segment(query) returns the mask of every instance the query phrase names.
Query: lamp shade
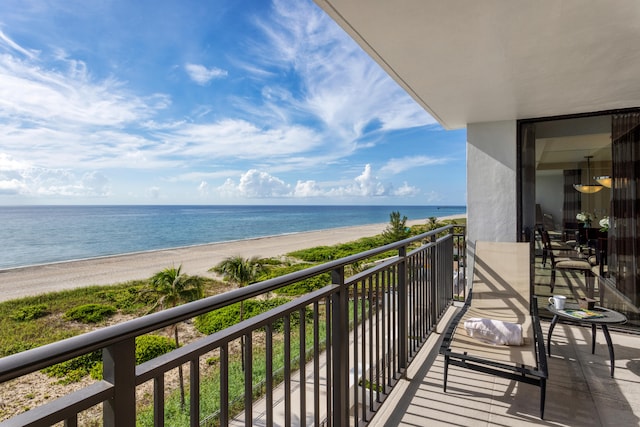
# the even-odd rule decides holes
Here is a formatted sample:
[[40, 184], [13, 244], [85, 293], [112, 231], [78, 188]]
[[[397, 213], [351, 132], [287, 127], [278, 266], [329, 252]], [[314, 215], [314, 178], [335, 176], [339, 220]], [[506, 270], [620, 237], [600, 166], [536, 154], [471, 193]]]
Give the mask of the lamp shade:
[[596, 177], [595, 178], [596, 182], [607, 188], [612, 188], [612, 178], [609, 176], [598, 176]]
[[587, 194], [591, 194], [596, 193], [602, 190], [602, 186], [598, 184], [592, 185], [590, 182], [591, 177], [590, 172], [590, 159], [594, 156], [584, 156], [587, 160], [587, 174], [588, 184], [574, 184], [573, 187], [578, 191]]
[[596, 193], [603, 189], [604, 187], [600, 185], [588, 185], [574, 184], [573, 187], [578, 191], [582, 193], [591, 194]]

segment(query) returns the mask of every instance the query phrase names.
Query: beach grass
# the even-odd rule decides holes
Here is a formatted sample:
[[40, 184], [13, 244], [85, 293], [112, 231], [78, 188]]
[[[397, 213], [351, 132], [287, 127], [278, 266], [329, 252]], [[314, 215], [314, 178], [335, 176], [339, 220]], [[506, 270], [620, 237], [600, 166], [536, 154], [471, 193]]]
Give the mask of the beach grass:
[[[107, 286], [95, 286], [49, 293], [1, 302], [0, 307], [0, 357], [23, 351], [83, 333], [95, 328], [105, 326], [114, 322], [115, 318], [111, 317], [91, 325], [66, 319], [65, 314], [79, 307], [91, 304], [107, 304], [116, 308], [118, 316], [115, 317], [122, 320], [143, 315], [151, 308], [153, 302], [141, 291], [148, 287], [148, 280], [142, 280]], [[212, 295], [228, 289], [226, 284], [205, 277], [207, 294]]]

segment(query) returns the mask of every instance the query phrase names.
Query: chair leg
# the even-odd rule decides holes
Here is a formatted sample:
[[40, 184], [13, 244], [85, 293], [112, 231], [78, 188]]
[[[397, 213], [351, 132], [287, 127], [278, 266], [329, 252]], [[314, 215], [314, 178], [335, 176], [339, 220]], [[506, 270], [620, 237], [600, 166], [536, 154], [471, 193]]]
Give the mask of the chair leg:
[[447, 382], [448, 374], [449, 356], [445, 356], [444, 372], [443, 391], [444, 392], [446, 392]]
[[545, 402], [546, 396], [546, 379], [542, 378], [541, 380], [540, 387], [540, 420], [544, 419]]
[[584, 272], [586, 289], [587, 291], [587, 297], [592, 298], [594, 298], [595, 292], [595, 278], [591, 270], [585, 270]]
[[552, 293], [554, 290], [556, 276], [556, 272], [555, 268], [552, 268], [550, 282], [550, 289]]

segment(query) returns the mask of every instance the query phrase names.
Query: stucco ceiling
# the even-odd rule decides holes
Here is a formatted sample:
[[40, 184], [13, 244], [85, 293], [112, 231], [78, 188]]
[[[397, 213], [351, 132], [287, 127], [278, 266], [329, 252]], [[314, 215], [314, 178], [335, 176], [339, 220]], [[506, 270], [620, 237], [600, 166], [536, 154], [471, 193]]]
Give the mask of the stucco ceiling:
[[544, 117], [640, 106], [640, 0], [605, 0], [445, 0], [314, 0], [352, 37], [419, 103], [447, 129], [462, 128], [468, 123]]

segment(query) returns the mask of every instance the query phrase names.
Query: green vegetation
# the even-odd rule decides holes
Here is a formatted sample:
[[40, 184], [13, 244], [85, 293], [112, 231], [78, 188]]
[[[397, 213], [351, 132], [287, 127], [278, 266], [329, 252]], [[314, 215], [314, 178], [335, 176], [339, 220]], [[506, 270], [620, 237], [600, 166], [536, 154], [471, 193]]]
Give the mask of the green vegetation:
[[[217, 418], [220, 408], [220, 373], [218, 359], [213, 357], [209, 362], [213, 369], [203, 376], [200, 386], [200, 405], [202, 414], [210, 414], [206, 421], [203, 425], [217, 425]], [[244, 409], [244, 375], [239, 355], [231, 353], [228, 366], [229, 376], [229, 413], [232, 417]], [[260, 398], [265, 392], [266, 364], [266, 353], [263, 347], [254, 346], [252, 356], [252, 377], [253, 399]], [[174, 392], [167, 395], [165, 402], [165, 424], [173, 426], [189, 426], [189, 411], [181, 409], [178, 394]], [[273, 384], [280, 384], [284, 378], [284, 340], [282, 334], [274, 333], [272, 358], [273, 362]], [[291, 370], [298, 370], [301, 362], [299, 357], [300, 335], [292, 320], [290, 347], [292, 357]], [[310, 325], [305, 330], [305, 344], [306, 352], [303, 363], [311, 360], [313, 353], [313, 346], [314, 342], [312, 324], [312, 318], [308, 316], [305, 324]], [[149, 406], [141, 409], [138, 413], [137, 426], [153, 426], [153, 408]], [[319, 321], [319, 346], [322, 351], [326, 340], [326, 325], [325, 321]], [[349, 318], [353, 319], [355, 310], [359, 319], [363, 317], [361, 303], [354, 305], [352, 301], [349, 308]], [[320, 306], [320, 317], [324, 318], [323, 307]], [[365, 315], [370, 308], [365, 304]]]
[[158, 335], [147, 335], [136, 337], [136, 364], [141, 364], [177, 348], [174, 342], [170, 338]]
[[[254, 257], [250, 259], [246, 259], [239, 256], [232, 256], [227, 258], [210, 270], [222, 274], [224, 279], [236, 285], [241, 288], [257, 281], [264, 268], [258, 258]], [[240, 301], [239, 306], [239, 321], [244, 320], [244, 301]], [[243, 356], [245, 347], [244, 336], [241, 339], [241, 349]], [[244, 357], [242, 357], [242, 368], [244, 371]]]
[[[144, 286], [144, 281], [136, 281], [112, 286], [90, 287], [45, 294], [2, 302], [0, 304], [0, 357], [6, 356], [67, 338], [86, 331], [86, 326], [76, 322], [70, 322], [64, 319], [64, 314], [73, 308], [87, 304], [99, 304], [107, 302], [125, 313], [142, 314], [142, 309], [149, 306], [143, 301], [139, 301], [137, 296], [138, 290]], [[104, 298], [108, 294], [117, 295], [121, 303], [116, 303], [114, 299]], [[118, 308], [127, 305], [126, 310]], [[124, 303], [125, 298], [128, 302]]]
[[322, 263], [338, 259], [361, 252], [376, 248], [382, 246], [388, 242], [381, 236], [375, 236], [362, 238], [354, 241], [332, 246], [322, 246], [305, 249], [289, 253], [286, 255], [311, 263]]
[[[78, 322], [66, 320], [64, 316], [70, 309], [89, 304], [107, 304], [116, 308], [118, 314], [128, 317], [142, 316], [147, 313], [157, 300], [153, 293], [148, 292], [150, 279], [105, 286], [96, 286], [56, 292], [2, 302], [0, 302], [0, 357], [6, 356], [74, 336], [87, 331], [87, 326]], [[228, 289], [227, 284], [207, 278], [200, 278], [206, 295], [214, 295]], [[100, 327], [104, 323], [98, 322], [91, 327]]]
[[35, 305], [17, 308], [11, 315], [11, 319], [18, 321], [27, 321], [37, 319], [45, 316], [50, 314], [45, 304], [39, 304]]
[[102, 321], [116, 313], [116, 308], [112, 306], [93, 303], [95, 304], [86, 304], [72, 308], [66, 312], [63, 317], [66, 320], [71, 320], [83, 323], [98, 323]]
[[[102, 355], [101, 351], [95, 351], [44, 369], [43, 372], [53, 377], [60, 378], [60, 383], [67, 384], [78, 381], [85, 376], [90, 374], [92, 378], [98, 380], [102, 379]], [[166, 337], [155, 335], [145, 335], [136, 337], [136, 364], [140, 364], [166, 353], [176, 348], [172, 340]]]
[[[149, 279], [108, 286], [96, 286], [52, 293], [18, 299], [0, 303], [0, 357], [5, 356], [73, 336], [86, 331], [86, 327], [75, 322], [66, 321], [63, 317], [66, 312], [76, 307], [88, 304], [103, 304], [115, 307], [119, 315], [132, 316], [140, 316], [150, 311], [154, 304], [159, 302], [158, 294], [149, 291], [150, 286]], [[286, 261], [278, 259], [263, 259], [257, 260], [263, 268], [256, 280], [263, 280], [300, 270], [319, 263], [379, 247], [384, 241], [380, 235], [333, 246], [326, 246], [298, 251], [287, 254], [290, 259]], [[330, 280], [329, 274], [299, 282], [277, 291], [281, 296], [294, 296], [304, 294], [328, 284]], [[224, 282], [198, 277], [203, 287], [205, 295], [214, 295], [229, 288]], [[427, 231], [427, 224], [410, 227], [412, 236]], [[393, 251], [378, 257], [383, 258], [395, 255]], [[466, 222], [463, 219], [456, 222], [462, 225]], [[451, 220], [442, 223], [456, 223]]]
[[383, 231], [382, 236], [386, 241], [388, 243], [399, 241], [408, 238], [410, 235], [410, 229], [406, 227], [407, 216], [401, 216], [400, 212], [395, 211], [390, 214], [390, 222], [386, 229]]
[[[439, 222], [433, 217], [425, 224], [405, 228], [406, 218], [395, 212], [390, 215], [390, 224], [383, 234], [333, 246], [324, 246], [288, 253], [285, 258], [257, 259], [230, 258], [212, 269], [222, 275], [228, 283], [206, 278], [183, 275], [180, 267], [166, 269], [148, 279], [110, 286], [91, 287], [47, 294], [0, 303], [0, 357], [70, 337], [87, 331], [87, 322], [93, 328], [103, 326], [107, 317], [117, 313], [125, 318], [141, 316], [157, 309], [167, 308], [208, 295], [214, 295], [229, 289], [229, 283], [239, 287], [304, 269], [315, 265], [379, 247], [393, 239], [403, 238], [437, 228], [452, 222]], [[194, 325], [201, 334], [210, 334], [286, 303], [293, 297], [319, 289], [330, 283], [330, 274], [326, 273], [290, 285], [273, 292], [279, 296], [249, 300], [205, 314], [194, 319]], [[75, 381], [90, 373], [93, 378], [102, 378], [102, 364], [99, 351], [47, 368], [46, 372], [64, 383]], [[138, 364], [179, 347], [177, 324], [172, 330], [174, 339], [157, 335], [147, 335], [136, 338], [136, 360]], [[214, 413], [219, 406], [219, 382], [217, 356], [210, 358], [211, 370], [204, 373], [201, 394], [203, 414]], [[231, 405], [231, 411], [242, 409], [243, 379], [241, 351], [230, 353], [230, 393], [239, 400]], [[182, 425], [179, 421], [184, 415], [185, 392], [176, 390], [168, 395], [166, 412], [171, 425]], [[254, 343], [253, 352], [254, 385], [256, 396], [263, 392], [264, 371], [264, 350]], [[282, 360], [284, 356], [282, 331], [283, 320], [273, 325], [274, 341], [274, 360]], [[347, 276], [368, 268], [372, 262], [397, 255], [396, 251], [389, 252], [345, 268]], [[298, 354], [298, 338], [299, 312], [291, 315], [292, 354]], [[151, 411], [142, 410], [138, 425], [145, 425]], [[304, 319], [308, 325], [311, 321], [311, 313], [308, 309]], [[276, 372], [274, 382], [280, 381], [282, 374]], [[312, 340], [307, 336], [307, 349], [311, 348]], [[264, 331], [255, 331], [254, 336], [264, 334]], [[363, 308], [359, 302], [357, 308], [359, 312]], [[324, 329], [320, 335], [324, 342]], [[313, 329], [308, 326], [307, 335]], [[363, 310], [368, 311], [368, 302]], [[324, 328], [324, 320], [319, 327]], [[282, 366], [282, 361], [275, 366]]]
[[[149, 311], [175, 307], [181, 304], [197, 300], [203, 297], [204, 293], [201, 279], [194, 276], [189, 276], [181, 272], [181, 265], [177, 268], [167, 268], [157, 273], [151, 278], [150, 285], [148, 292], [157, 296], [157, 300]], [[182, 365], [179, 365], [179, 379], [181, 394], [181, 405], [185, 406], [185, 396], [184, 381]], [[180, 347], [179, 337], [178, 324], [174, 324], [171, 328], [173, 332], [176, 348]]]
[[91, 372], [94, 366], [102, 361], [102, 352], [98, 350], [52, 366], [43, 369], [43, 372], [52, 377], [59, 378], [61, 383], [66, 384], [78, 381]]
[[[195, 326], [198, 331], [206, 335], [214, 333], [238, 323], [239, 321], [239, 303], [238, 303], [198, 316], [195, 321]], [[245, 301], [245, 314], [246, 318], [250, 318], [273, 309], [290, 301], [290, 298], [279, 297], [266, 300], [260, 300], [254, 299]], [[283, 321], [279, 320], [272, 325], [272, 329], [276, 332], [283, 332]], [[299, 324], [299, 314], [296, 312], [291, 315], [291, 326]], [[312, 315], [311, 311], [307, 310], [306, 318], [310, 319]]]
[[[264, 268], [257, 256], [250, 259], [246, 259], [239, 256], [233, 256], [227, 258], [221, 262], [215, 267], [210, 270], [221, 274], [225, 280], [235, 284], [240, 288], [244, 287], [252, 283], [256, 282], [259, 276], [263, 272]], [[243, 319], [243, 303], [241, 300], [240, 304], [239, 317], [241, 322]]]

